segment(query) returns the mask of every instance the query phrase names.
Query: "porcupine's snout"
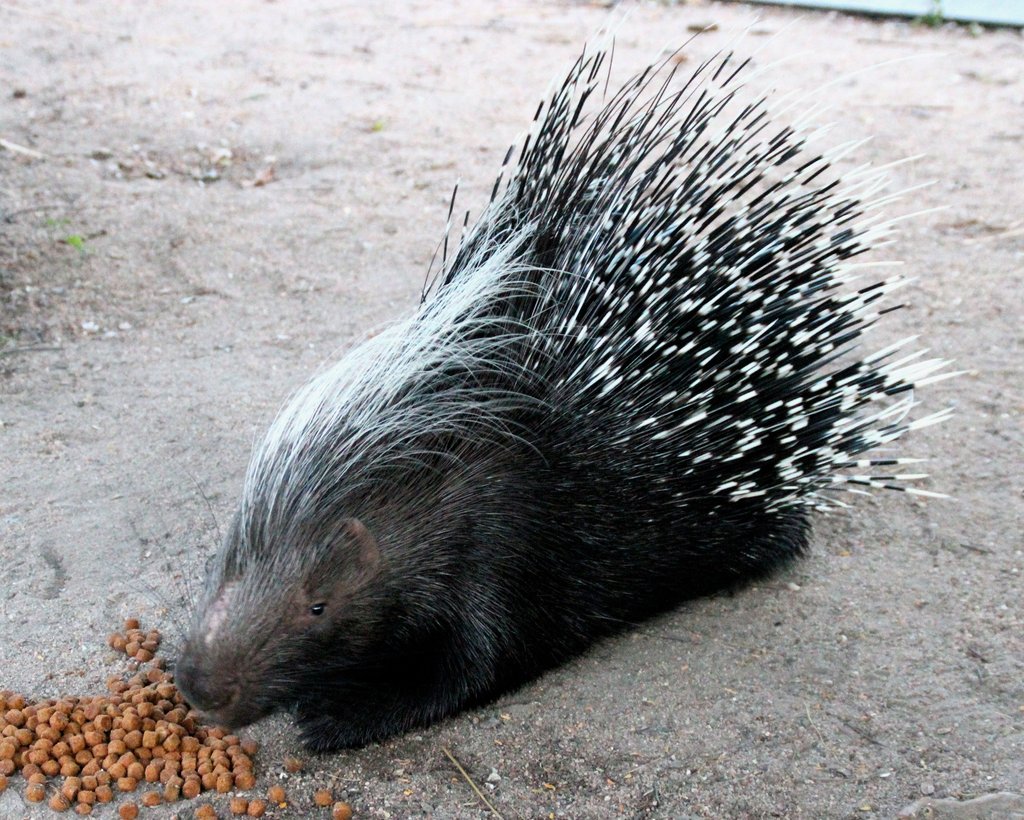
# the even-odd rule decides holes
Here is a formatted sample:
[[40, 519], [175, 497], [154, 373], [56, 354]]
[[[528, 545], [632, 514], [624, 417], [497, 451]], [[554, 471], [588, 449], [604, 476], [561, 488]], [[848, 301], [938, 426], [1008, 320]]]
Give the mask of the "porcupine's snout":
[[235, 681], [220, 679], [198, 662], [194, 654], [187, 646], [175, 667], [175, 678], [177, 685], [191, 706], [205, 713], [212, 713], [231, 708], [239, 698], [240, 688]]
[[175, 682], [188, 704], [199, 711], [208, 722], [231, 729], [236, 729], [254, 722], [272, 711], [272, 707], [262, 703], [260, 699], [247, 694], [248, 686], [242, 677], [243, 669], [240, 664], [211, 662], [194, 644], [186, 643], [175, 665]]
[[201, 712], [208, 721], [230, 728], [237, 728], [253, 722], [272, 710], [260, 704], [260, 699], [252, 696], [253, 687], [248, 679], [253, 673], [253, 664], [244, 651], [245, 637], [232, 629], [229, 611], [237, 588], [233, 583], [224, 585], [205, 609], [181, 648], [175, 667], [175, 682], [188, 704]]

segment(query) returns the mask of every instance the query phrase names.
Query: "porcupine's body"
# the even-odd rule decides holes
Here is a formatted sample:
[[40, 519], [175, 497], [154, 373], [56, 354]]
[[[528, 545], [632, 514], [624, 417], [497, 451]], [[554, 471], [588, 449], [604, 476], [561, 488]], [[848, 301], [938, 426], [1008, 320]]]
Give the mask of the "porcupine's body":
[[864, 214], [879, 178], [868, 173], [842, 187], [830, 177], [828, 160], [807, 151], [800, 132], [770, 123], [763, 100], [741, 106], [734, 98], [737, 66], [725, 55], [700, 67], [689, 81], [674, 86], [654, 67], [635, 78], [593, 114], [582, 105], [602, 82], [603, 52], [583, 56], [538, 115], [534, 128], [481, 220], [465, 236], [416, 314], [362, 346], [295, 394], [254, 454], [238, 516], [215, 566], [178, 667], [178, 681], [192, 702], [229, 726], [247, 723], [278, 707], [294, 707], [305, 741], [316, 750], [357, 745], [424, 724], [502, 692], [581, 651], [598, 637], [690, 597], [763, 573], [806, 548], [809, 510], [827, 505], [830, 491], [854, 485], [892, 485], [918, 476], [871, 475], [900, 460], [862, 455], [939, 416], [908, 423], [909, 390], [944, 363], [890, 360], [894, 348], [858, 360], [847, 355], [897, 280], [846, 286], [843, 266], [885, 231]]

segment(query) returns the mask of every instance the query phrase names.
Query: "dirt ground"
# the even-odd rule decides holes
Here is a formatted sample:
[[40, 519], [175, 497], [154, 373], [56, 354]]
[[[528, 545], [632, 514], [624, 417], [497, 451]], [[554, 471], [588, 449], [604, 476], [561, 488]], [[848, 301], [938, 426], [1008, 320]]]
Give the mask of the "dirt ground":
[[[323, 361], [414, 306], [458, 177], [464, 205], [482, 205], [507, 146], [528, 123], [540, 94], [612, 13], [618, 20], [618, 76], [688, 37], [692, 26], [719, 25], [687, 48], [694, 63], [751, 26], [741, 45], [761, 64], [783, 59], [764, 83], [829, 103], [833, 143], [871, 136], [845, 164], [923, 157], [892, 170], [896, 189], [932, 181], [889, 210], [916, 213], [884, 258], [900, 258], [917, 279], [875, 337], [878, 345], [912, 333], [970, 374], [921, 392], [928, 408], [955, 407], [954, 420], [910, 436], [904, 451], [929, 456], [930, 488], [952, 494], [946, 502], [877, 495], [816, 524], [813, 554], [782, 575], [737, 594], [698, 601], [616, 640], [492, 705], [383, 745], [308, 761], [307, 773], [288, 777], [294, 804], [272, 816], [314, 816], [311, 785], [331, 780], [362, 817], [483, 817], [489, 814], [442, 751], [448, 747], [504, 817], [891, 817], [916, 799], [963, 800], [1001, 791], [1024, 793], [1024, 385], [1021, 362], [1024, 351], [1024, 38], [1016, 31], [982, 31], [714, 3], [635, 5], [625, 17], [598, 4], [550, 0], [382, 4], [341, 1], [147, 4], [5, 0], [0, 5], [0, 612], [0, 686], [35, 696], [103, 691], [107, 675], [122, 669], [103, 639], [129, 613], [175, 637], [185, 611], [183, 593], [230, 515], [252, 444], [284, 397]], [[291, 720], [279, 716], [258, 724], [260, 789], [284, 776], [279, 761], [299, 749]], [[982, 806], [932, 809], [932, 816], [1021, 816], [1024, 800], [1006, 795]], [[14, 787], [0, 796], [0, 817], [33, 816]], [[190, 816], [193, 808], [179, 803], [146, 816]]]

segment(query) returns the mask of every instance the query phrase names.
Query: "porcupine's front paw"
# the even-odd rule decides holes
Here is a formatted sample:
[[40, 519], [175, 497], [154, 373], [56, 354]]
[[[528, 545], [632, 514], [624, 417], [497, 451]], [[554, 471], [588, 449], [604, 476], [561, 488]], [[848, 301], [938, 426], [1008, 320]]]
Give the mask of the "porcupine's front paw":
[[383, 737], [388, 733], [382, 730], [381, 726], [368, 722], [365, 718], [361, 720], [352, 715], [336, 716], [311, 707], [300, 707], [296, 715], [296, 719], [300, 733], [300, 740], [307, 749], [316, 753], [327, 753], [346, 748], [358, 748]]

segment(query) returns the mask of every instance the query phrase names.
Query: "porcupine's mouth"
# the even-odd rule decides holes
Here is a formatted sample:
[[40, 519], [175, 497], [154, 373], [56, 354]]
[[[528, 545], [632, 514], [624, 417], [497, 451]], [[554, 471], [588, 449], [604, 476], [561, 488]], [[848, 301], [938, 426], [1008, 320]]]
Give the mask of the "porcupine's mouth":
[[257, 699], [243, 697], [242, 688], [236, 683], [217, 688], [218, 696], [212, 700], [191, 694], [187, 684], [179, 687], [188, 704], [198, 711], [205, 722], [233, 730], [249, 725], [272, 713], [276, 709], [272, 703]]
[[202, 715], [205, 721], [229, 728], [238, 728], [252, 723], [273, 711], [273, 704], [262, 699], [244, 696], [247, 689], [236, 676], [225, 680], [197, 663], [186, 647], [175, 667], [175, 683], [188, 704]]
[[274, 711], [274, 707], [270, 705], [262, 705], [244, 701], [236, 695], [232, 702], [224, 707], [213, 709], [204, 709], [200, 708], [200, 712], [206, 721], [228, 729], [235, 730], [254, 723]]

